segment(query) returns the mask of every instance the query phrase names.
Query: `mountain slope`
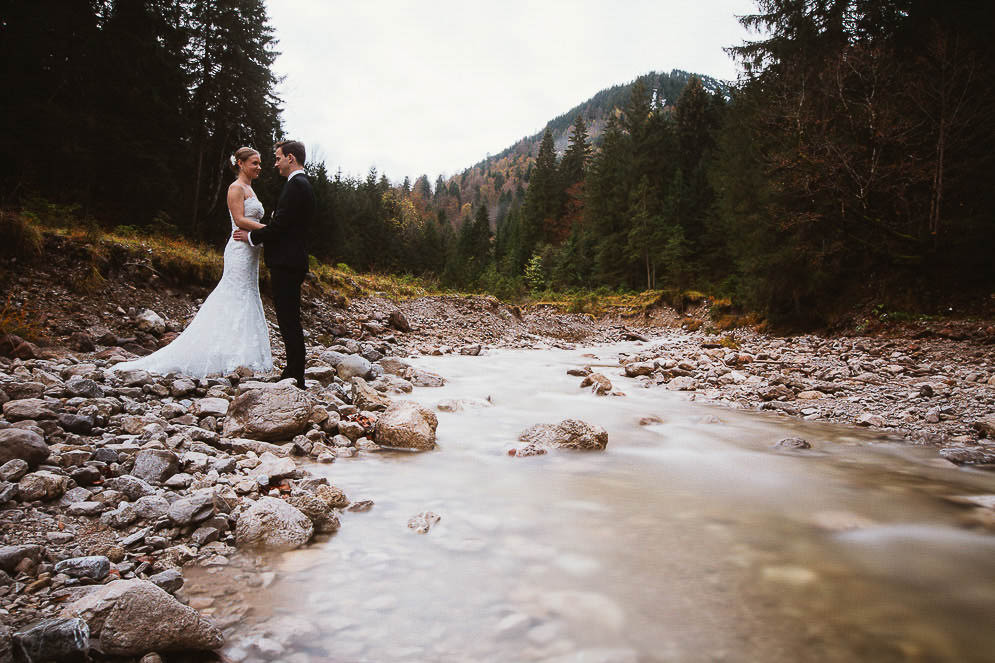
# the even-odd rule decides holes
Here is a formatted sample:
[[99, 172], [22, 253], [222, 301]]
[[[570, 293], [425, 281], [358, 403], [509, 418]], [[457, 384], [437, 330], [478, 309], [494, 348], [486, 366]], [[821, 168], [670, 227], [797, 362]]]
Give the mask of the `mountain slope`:
[[482, 203], [487, 205], [492, 225], [507, 211], [516, 198], [524, 195], [531, 166], [535, 159], [545, 128], [550, 130], [558, 156], [565, 152], [577, 115], [582, 116], [586, 124], [590, 142], [596, 149], [609, 118], [628, 102], [633, 85], [640, 81], [652, 92], [655, 103], [672, 107], [691, 76], [698, 77], [708, 91], [727, 89], [726, 84], [709, 76], [676, 70], [667, 73], [653, 72], [640, 76], [631, 82], [606, 88], [585, 101], [549, 121], [543, 130], [524, 138], [497, 154], [490, 156], [449, 179], [442, 187], [437, 181], [432, 206], [444, 212], [450, 223], [459, 224], [460, 219]]

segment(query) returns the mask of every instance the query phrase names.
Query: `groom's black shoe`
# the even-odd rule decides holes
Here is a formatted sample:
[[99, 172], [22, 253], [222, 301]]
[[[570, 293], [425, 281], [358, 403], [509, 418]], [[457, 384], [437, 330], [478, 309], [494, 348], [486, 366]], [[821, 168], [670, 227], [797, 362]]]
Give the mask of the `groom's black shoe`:
[[301, 375], [294, 375], [290, 373], [289, 374], [286, 369], [282, 372], [281, 372], [279, 380], [281, 381], [289, 378], [294, 379], [297, 387], [305, 391], [306, 387], [304, 377]]

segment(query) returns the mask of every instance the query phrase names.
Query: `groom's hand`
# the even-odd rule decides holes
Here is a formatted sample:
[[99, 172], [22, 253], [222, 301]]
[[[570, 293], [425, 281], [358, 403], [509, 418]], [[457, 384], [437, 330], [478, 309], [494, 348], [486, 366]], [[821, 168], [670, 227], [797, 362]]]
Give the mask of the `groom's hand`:
[[232, 238], [236, 240], [246, 242], [248, 241], [248, 232], [242, 229], [238, 229], [233, 232]]

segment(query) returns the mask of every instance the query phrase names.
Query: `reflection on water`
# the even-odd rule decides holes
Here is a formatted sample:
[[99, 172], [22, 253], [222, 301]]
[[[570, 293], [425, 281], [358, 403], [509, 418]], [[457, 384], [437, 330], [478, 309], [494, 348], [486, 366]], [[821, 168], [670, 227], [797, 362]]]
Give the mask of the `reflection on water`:
[[[880, 439], [866, 431], [696, 405], [684, 394], [649, 388], [606, 371], [626, 397], [597, 398], [564, 371], [587, 362], [611, 363], [637, 343], [597, 348], [598, 360], [583, 358], [580, 351], [496, 352], [487, 356], [422, 358], [413, 363], [448, 377], [447, 387], [417, 389], [412, 397], [430, 406], [449, 398], [492, 399], [494, 406], [439, 413], [438, 451], [420, 454], [384, 453], [310, 468], [326, 475], [352, 499], [374, 499], [371, 512], [342, 514], [342, 529], [330, 539], [270, 560], [277, 577], [268, 587], [230, 594], [229, 602], [253, 605], [245, 621], [229, 630], [229, 657], [246, 661], [576, 661], [605, 663], [655, 661], [984, 661], [995, 653], [995, 537], [959, 526], [966, 509], [943, 500], [947, 495], [995, 493], [995, 476], [935, 464], [935, 453]], [[609, 446], [604, 453], [559, 452], [527, 459], [505, 454], [525, 426], [579, 417], [609, 430]], [[424, 510], [443, 516], [426, 536], [407, 529], [407, 518]], [[775, 452], [771, 445], [788, 436], [804, 436], [815, 448], [805, 452]], [[639, 427], [645, 415], [658, 415], [664, 423]], [[208, 578], [191, 577], [190, 594]]]

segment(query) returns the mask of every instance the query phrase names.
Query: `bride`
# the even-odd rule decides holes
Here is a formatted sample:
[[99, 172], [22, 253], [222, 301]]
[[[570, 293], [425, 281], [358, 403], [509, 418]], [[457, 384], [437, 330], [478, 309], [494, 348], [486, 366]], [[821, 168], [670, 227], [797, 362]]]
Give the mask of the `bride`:
[[[268, 329], [260, 296], [258, 275], [261, 246], [254, 247], [229, 237], [224, 253], [224, 266], [221, 280], [184, 331], [168, 345], [147, 356], [114, 365], [112, 371], [142, 369], [159, 374], [178, 373], [193, 377], [227, 373], [243, 366], [258, 372], [266, 372], [273, 368]], [[237, 178], [228, 188], [227, 201], [233, 231], [239, 228], [250, 231], [262, 228], [263, 207], [250, 185], [261, 173], [260, 152], [248, 147], [241, 147], [230, 159]]]

